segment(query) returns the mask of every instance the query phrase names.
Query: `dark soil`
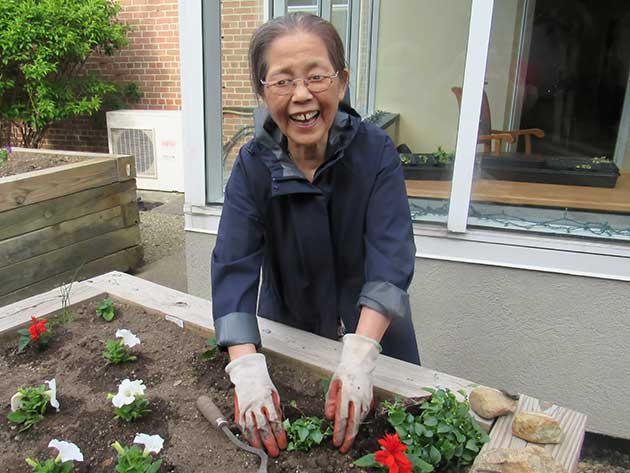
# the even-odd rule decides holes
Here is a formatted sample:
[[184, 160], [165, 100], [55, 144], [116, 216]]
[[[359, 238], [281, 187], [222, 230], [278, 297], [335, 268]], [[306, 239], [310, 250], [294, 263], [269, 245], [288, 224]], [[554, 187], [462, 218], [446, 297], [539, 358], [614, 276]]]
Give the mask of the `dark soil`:
[[84, 161], [87, 158], [80, 156], [72, 156], [56, 154], [30, 154], [27, 152], [21, 152], [13, 151], [7, 160], [0, 162], [0, 178], [38, 170], [40, 170], [67, 164]]
[[[47, 350], [39, 353], [29, 347], [23, 354], [16, 354], [17, 335], [0, 340], [0, 470], [7, 473], [30, 471], [23, 459], [30, 457], [42, 460], [52, 457], [55, 451], [46, 447], [52, 438], [76, 443], [84, 454], [84, 463], [75, 463], [75, 472], [113, 472], [117, 455], [111, 445], [116, 439], [123, 445], [130, 446], [136, 433], [158, 434], [166, 440], [159, 456], [163, 461], [161, 472], [196, 473], [258, 471], [258, 458], [236, 448], [198, 413], [194, 403], [199, 395], [208, 394], [228, 418], [233, 419], [232, 388], [224, 369], [228, 361], [223, 353], [210, 362], [201, 359], [206, 340], [136, 306], [117, 302], [118, 315], [111, 324], [95, 317], [96, 302], [80, 305], [74, 311], [74, 320], [54, 327], [54, 336]], [[328, 438], [309, 453], [283, 452], [279, 458], [269, 460], [268, 472], [351, 472], [360, 470], [351, 464], [352, 460], [378, 449], [377, 439], [388, 429], [385, 418], [370, 416], [363, 427], [352, 450], [346, 455], [340, 455]], [[284, 416], [294, 420], [302, 414], [323, 417], [324, 397], [321, 377], [268, 355], [270, 373], [281, 397]], [[60, 410], [49, 409], [44, 420], [22, 433], [5, 417], [10, 411], [10, 398], [19, 387], [39, 385], [55, 377]], [[153, 413], [130, 424], [114, 418], [113, 405], [106, 398], [108, 392], [116, 393], [118, 384], [125, 378], [143, 380]], [[106, 339], [114, 339], [118, 328], [128, 328], [141, 339], [141, 344], [133, 348], [139, 359], [129, 364], [107, 366], [101, 356]], [[289, 405], [294, 400], [299, 410]]]

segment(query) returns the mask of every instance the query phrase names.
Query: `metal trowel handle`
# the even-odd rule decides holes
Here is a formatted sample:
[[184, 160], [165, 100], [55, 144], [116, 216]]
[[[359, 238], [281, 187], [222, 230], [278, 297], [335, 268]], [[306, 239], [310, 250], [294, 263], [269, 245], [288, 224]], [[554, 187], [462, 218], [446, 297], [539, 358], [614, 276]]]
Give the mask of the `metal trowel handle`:
[[208, 396], [200, 396], [196, 402], [197, 408], [210, 423], [219, 430], [224, 432], [230, 441], [240, 448], [256, 455], [260, 458], [261, 463], [257, 473], [267, 473], [267, 469], [268, 457], [265, 451], [261, 449], [252, 447], [239, 440], [230, 430], [227, 421], [217, 406], [212, 401]]

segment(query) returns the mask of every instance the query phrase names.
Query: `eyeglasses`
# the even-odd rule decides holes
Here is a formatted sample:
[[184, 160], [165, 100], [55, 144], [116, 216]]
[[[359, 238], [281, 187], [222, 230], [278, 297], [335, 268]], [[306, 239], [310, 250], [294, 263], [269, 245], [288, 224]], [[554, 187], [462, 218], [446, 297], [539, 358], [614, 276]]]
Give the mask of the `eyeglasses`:
[[267, 82], [260, 80], [261, 84], [266, 87], [275, 94], [281, 96], [285, 96], [293, 92], [296, 87], [298, 81], [302, 81], [308, 90], [313, 93], [319, 93], [328, 90], [331, 86], [334, 78], [338, 78], [339, 71], [338, 71], [331, 75], [315, 74], [307, 78], [283, 79], [273, 82]]

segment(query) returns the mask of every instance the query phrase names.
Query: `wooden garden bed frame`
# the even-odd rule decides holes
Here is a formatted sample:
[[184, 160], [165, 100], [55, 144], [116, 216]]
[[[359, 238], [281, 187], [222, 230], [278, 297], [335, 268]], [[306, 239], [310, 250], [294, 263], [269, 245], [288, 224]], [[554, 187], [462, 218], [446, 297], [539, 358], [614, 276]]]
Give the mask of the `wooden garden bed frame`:
[[[147, 311], [160, 315], [182, 329], [188, 329], [207, 337], [213, 335], [212, 310], [210, 301], [184, 293], [117, 271], [113, 271], [91, 279], [73, 284], [70, 295], [70, 307], [89, 301], [109, 297], [144, 307]], [[263, 350], [325, 375], [330, 375], [340, 356], [341, 343], [259, 317]], [[379, 394], [411, 398], [429, 395], [422, 387], [445, 387], [455, 391], [463, 389], [469, 393], [475, 385], [470, 381], [385, 356], [379, 356], [374, 376], [374, 386]], [[544, 447], [571, 473], [576, 473], [586, 424], [586, 415], [557, 406], [522, 394], [517, 411], [525, 410], [545, 413], [559, 420], [566, 436], [561, 444]], [[0, 308], [0, 338], [28, 324], [32, 315], [38, 318], [53, 316], [62, 310], [61, 289], [56, 289]], [[500, 417], [494, 424], [475, 415], [482, 427], [490, 432], [491, 442], [483, 447], [524, 447], [528, 443], [511, 435], [512, 415]]]
[[137, 267], [142, 258], [136, 191], [134, 158], [131, 156], [14, 148], [14, 153], [48, 156], [72, 156], [86, 158], [83, 161], [0, 178], [0, 306], [46, 290], [72, 280], [78, 270], [81, 279], [114, 270], [126, 271]]

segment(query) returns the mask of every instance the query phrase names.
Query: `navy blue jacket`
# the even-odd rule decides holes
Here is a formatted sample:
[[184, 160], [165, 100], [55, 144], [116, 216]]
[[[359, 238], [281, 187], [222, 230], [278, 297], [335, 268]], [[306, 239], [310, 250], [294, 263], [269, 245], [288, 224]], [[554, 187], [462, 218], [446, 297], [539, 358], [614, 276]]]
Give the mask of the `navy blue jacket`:
[[[212, 303], [218, 344], [223, 347], [243, 343], [253, 343], [260, 348], [260, 338], [255, 314], [336, 340], [341, 319], [347, 332], [355, 332], [362, 304], [392, 318], [392, 322], [381, 342], [384, 354], [419, 364], [419, 357], [407, 291], [414, 272], [415, 253], [410, 214], [399, 157], [391, 140], [382, 130], [361, 120], [354, 110], [341, 105], [329, 134], [325, 161], [316, 171], [311, 184], [286, 154], [286, 139], [269, 116], [258, 122], [257, 136], [241, 149], [226, 187], [224, 204], [215, 248], [212, 257]], [[261, 267], [262, 281], [259, 289]]]

